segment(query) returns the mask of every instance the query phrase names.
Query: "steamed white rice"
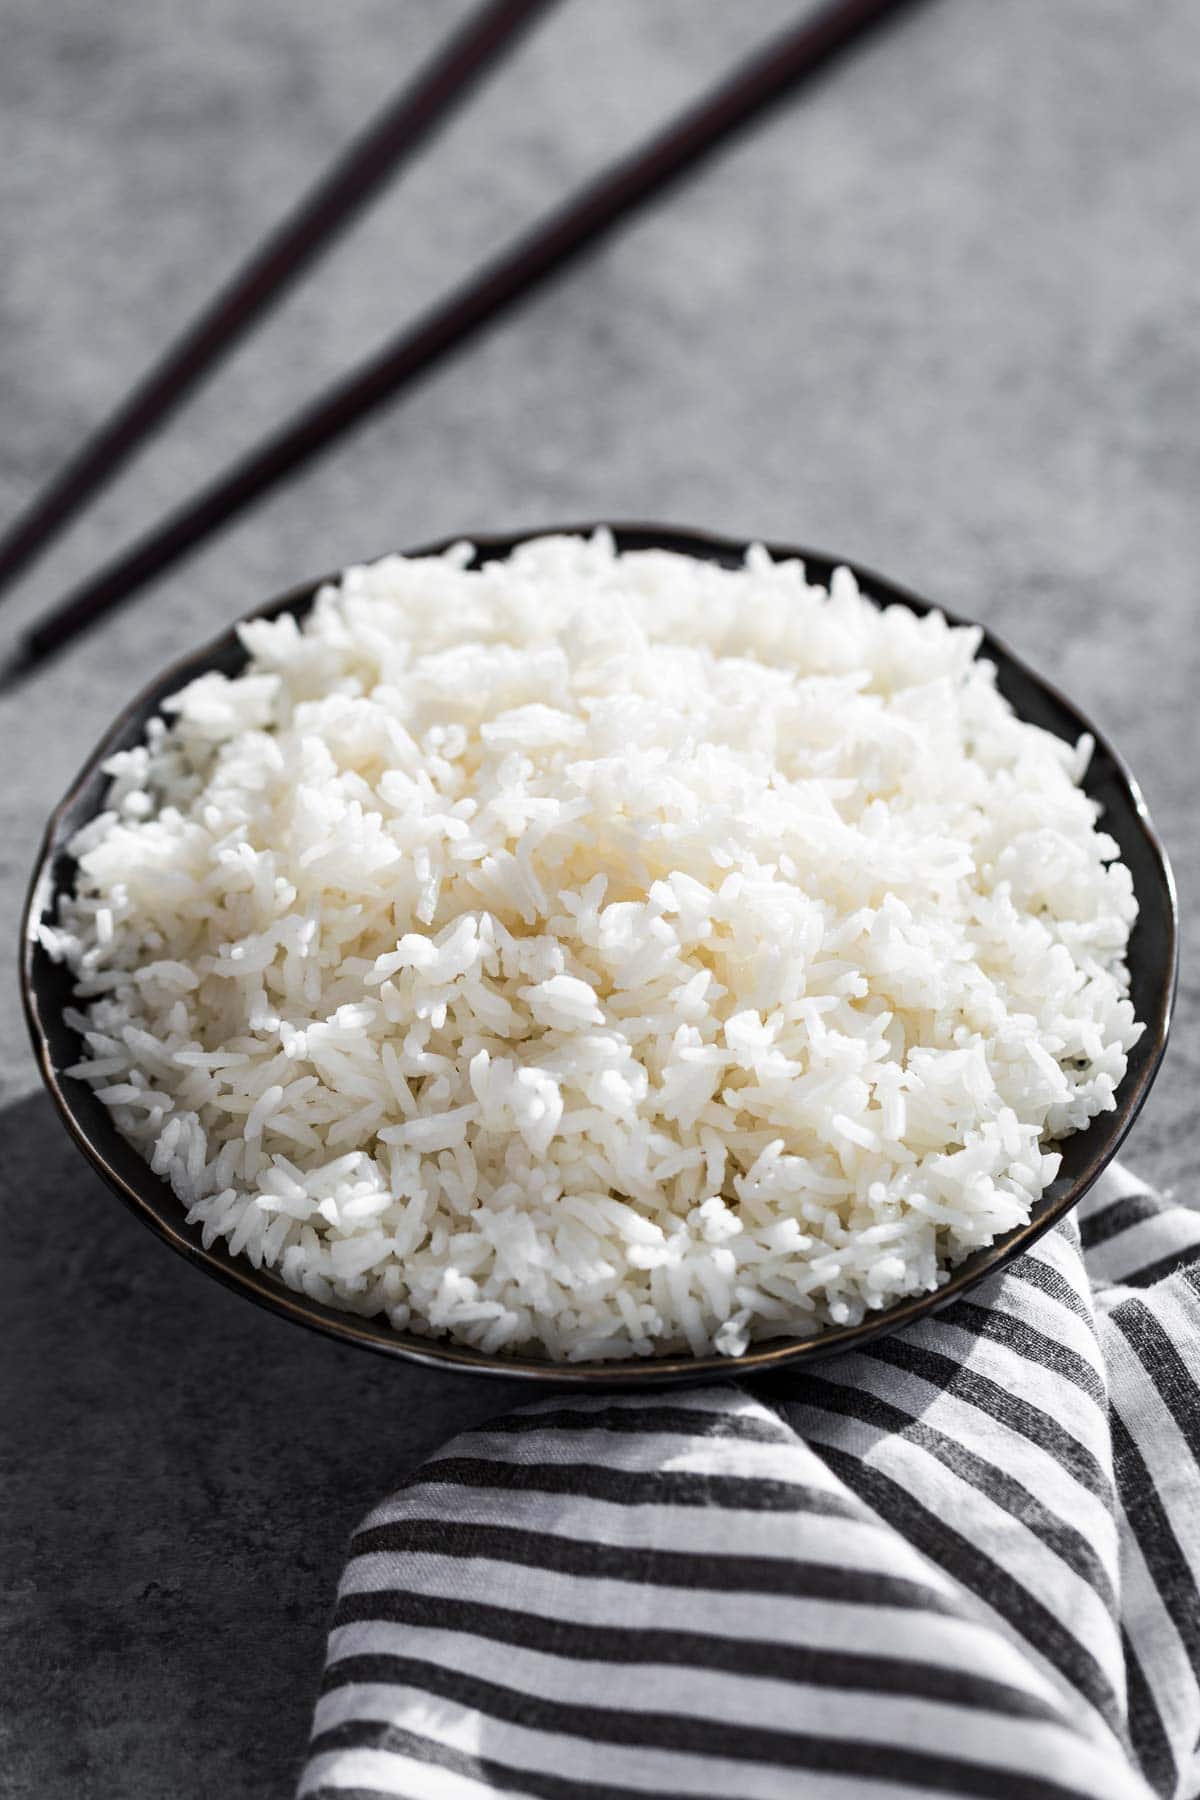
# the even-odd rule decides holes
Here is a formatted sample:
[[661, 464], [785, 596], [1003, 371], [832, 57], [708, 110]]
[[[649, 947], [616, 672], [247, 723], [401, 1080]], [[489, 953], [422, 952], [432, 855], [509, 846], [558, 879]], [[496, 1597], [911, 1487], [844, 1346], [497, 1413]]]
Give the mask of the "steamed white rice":
[[1130, 877], [1079, 785], [1090, 755], [1014, 718], [970, 629], [871, 604], [842, 569], [827, 592], [758, 549], [735, 571], [664, 552], [619, 555], [606, 535], [539, 539], [475, 573], [466, 545], [440, 559], [386, 559], [322, 590], [311, 617], [245, 625], [249, 666], [236, 680], [209, 673], [176, 695], [141, 747], [112, 757], [107, 809], [79, 835], [77, 891], [43, 939], [75, 972], [85, 1056], [77, 1067], [204, 1234], [320, 1301], [492, 1351], [534, 1350], [567, 1360], [744, 1349], [754, 1338], [821, 1331], [943, 1284], [956, 1261], [1024, 1220], [1060, 1163], [1050, 1144], [1112, 1106], [1137, 1026], [1123, 960], [1136, 910]]

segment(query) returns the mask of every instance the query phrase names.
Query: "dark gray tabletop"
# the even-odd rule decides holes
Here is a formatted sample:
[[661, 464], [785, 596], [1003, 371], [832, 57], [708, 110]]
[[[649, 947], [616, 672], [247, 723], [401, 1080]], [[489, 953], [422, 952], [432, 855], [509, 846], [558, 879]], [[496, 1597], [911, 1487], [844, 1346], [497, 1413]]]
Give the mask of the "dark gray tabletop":
[[[600, 254], [354, 438], [0, 709], [6, 768], [0, 853], [8, 933], [48, 808], [121, 701], [165, 660], [275, 590], [346, 561], [441, 535], [591, 516], [658, 518], [841, 550], [996, 628], [1089, 710], [1133, 762], [1177, 864], [1186, 924], [1181, 1006], [1170, 1058], [1128, 1154], [1151, 1179], [1186, 1187], [1200, 1036], [1194, 959], [1200, 843], [1194, 828], [1200, 565], [1200, 208], [1200, 10], [1189, 0], [930, 0], [797, 106], [785, 110]], [[9, 1668], [0, 1703], [0, 1792], [27, 1796], [285, 1796], [302, 1747], [342, 1545], [356, 1521], [416, 1459], [517, 1391], [393, 1366], [316, 1339], [252, 1308], [174, 1260], [88, 1174], [39, 1093], [11, 979], [3, 991], [4, 1599]], [[464, 8], [431, 0], [203, 0], [7, 0], [0, 8], [0, 517], [24, 503], [193, 305]], [[414, 171], [5, 606], [7, 633], [586, 174], [797, 10], [782, 0], [569, 0]]]

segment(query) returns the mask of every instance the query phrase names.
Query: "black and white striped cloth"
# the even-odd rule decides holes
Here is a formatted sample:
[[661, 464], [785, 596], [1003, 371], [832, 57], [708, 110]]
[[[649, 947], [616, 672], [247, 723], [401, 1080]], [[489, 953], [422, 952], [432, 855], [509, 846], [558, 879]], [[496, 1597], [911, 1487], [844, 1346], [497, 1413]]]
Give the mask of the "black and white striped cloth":
[[1123, 1171], [1111, 1170], [1074, 1218], [999, 1276], [934, 1319], [770, 1387], [719, 1385], [628, 1398], [556, 1396], [459, 1438], [402, 1483], [357, 1533], [340, 1590], [301, 1794], [305, 1800], [474, 1800], [497, 1793], [560, 1800], [657, 1800], [701, 1796], [887, 1800], [904, 1793], [1010, 1800], [1193, 1800], [1200, 1777], [1200, 1213], [1168, 1205]]

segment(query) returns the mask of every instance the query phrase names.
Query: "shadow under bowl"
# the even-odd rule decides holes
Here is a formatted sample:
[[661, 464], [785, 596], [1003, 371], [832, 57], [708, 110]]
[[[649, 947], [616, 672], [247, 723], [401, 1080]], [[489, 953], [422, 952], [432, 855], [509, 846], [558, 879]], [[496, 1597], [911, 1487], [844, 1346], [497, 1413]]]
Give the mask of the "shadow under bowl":
[[[1118, 755], [1072, 703], [986, 632], [980, 652], [996, 664], [999, 688], [1020, 717], [1072, 743], [1087, 732], [1096, 742], [1084, 789], [1103, 808], [1102, 826], [1114, 838], [1131, 873], [1140, 913], [1128, 950], [1132, 1002], [1146, 1030], [1132, 1052], [1114, 1110], [1062, 1143], [1062, 1167], [1027, 1221], [958, 1264], [946, 1286], [874, 1313], [855, 1326], [833, 1327], [814, 1337], [766, 1339], [737, 1358], [672, 1354], [632, 1361], [565, 1364], [527, 1356], [488, 1355], [451, 1342], [394, 1331], [383, 1319], [367, 1319], [314, 1302], [217, 1245], [207, 1250], [169, 1187], [122, 1137], [88, 1084], [61, 1073], [81, 1058], [81, 1041], [62, 1016], [72, 1001], [70, 972], [44, 952], [37, 935], [38, 923], [55, 920], [59, 894], [72, 889], [76, 867], [65, 846], [101, 809], [107, 784], [101, 764], [116, 751], [138, 744], [165, 698], [205, 670], [236, 674], [247, 661], [234, 628], [169, 667], [122, 713], [89, 758], [49, 821], [22, 920], [21, 981], [24, 1006], [41, 1074], [69, 1132], [98, 1173], [150, 1228], [187, 1260], [238, 1292], [286, 1318], [338, 1339], [409, 1361], [461, 1371], [554, 1384], [620, 1388], [771, 1372], [854, 1348], [947, 1305], [1016, 1257], [1079, 1201], [1115, 1153], [1148, 1094], [1166, 1046], [1177, 969], [1177, 907], [1170, 867], [1137, 785]], [[746, 544], [702, 533], [648, 523], [612, 527], [620, 550], [669, 549], [728, 566], [741, 564]], [[869, 599], [924, 614], [935, 606], [859, 565], [848, 563]], [[842, 559], [788, 545], [770, 544], [772, 556], [801, 558], [811, 579], [825, 585]], [[311, 581], [246, 616], [305, 615], [322, 583]], [[539, 532], [474, 538], [477, 564], [507, 557], [516, 545]], [[593, 531], [594, 524], [547, 528], [576, 535]], [[409, 554], [437, 554], [454, 539]]]

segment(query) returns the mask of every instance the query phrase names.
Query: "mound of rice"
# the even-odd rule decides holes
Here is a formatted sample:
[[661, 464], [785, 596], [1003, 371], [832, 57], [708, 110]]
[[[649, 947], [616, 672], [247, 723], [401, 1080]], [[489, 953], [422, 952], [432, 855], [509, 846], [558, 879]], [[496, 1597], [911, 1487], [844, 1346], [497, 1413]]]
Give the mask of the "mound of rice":
[[537, 1349], [559, 1359], [623, 1358], [679, 1348], [735, 1354], [765, 1335], [815, 1333], [942, 1284], [955, 1261], [1026, 1219], [1060, 1161], [1046, 1146], [1111, 1107], [1137, 1034], [1123, 959], [1136, 910], [1130, 877], [1079, 785], [1089, 754], [1015, 719], [971, 630], [870, 603], [843, 569], [827, 592], [758, 549], [735, 571], [663, 552], [618, 555], [605, 533], [538, 539], [476, 573], [465, 545], [439, 559], [387, 559], [324, 589], [302, 628], [287, 617], [242, 628], [250, 664], [236, 680], [208, 673], [174, 696], [142, 747], [112, 757], [107, 808], [77, 839], [78, 890], [43, 940], [75, 973], [86, 1057], [77, 1067], [204, 1234], [320, 1301], [492, 1351]]

